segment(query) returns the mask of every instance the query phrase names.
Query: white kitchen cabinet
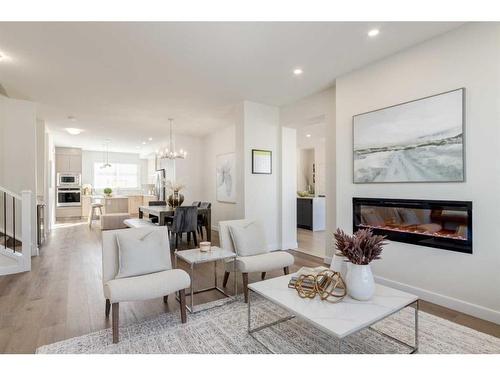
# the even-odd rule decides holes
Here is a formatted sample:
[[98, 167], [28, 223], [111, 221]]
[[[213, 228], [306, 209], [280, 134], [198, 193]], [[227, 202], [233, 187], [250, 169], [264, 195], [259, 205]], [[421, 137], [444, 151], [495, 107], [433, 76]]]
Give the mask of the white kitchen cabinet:
[[56, 172], [61, 173], [82, 173], [82, 156], [81, 149], [71, 148], [64, 148], [56, 147]]

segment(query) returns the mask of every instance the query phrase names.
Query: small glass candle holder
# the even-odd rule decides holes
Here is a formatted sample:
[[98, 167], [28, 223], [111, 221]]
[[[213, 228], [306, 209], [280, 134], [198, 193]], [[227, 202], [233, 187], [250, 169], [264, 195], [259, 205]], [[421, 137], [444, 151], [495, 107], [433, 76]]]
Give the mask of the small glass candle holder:
[[209, 252], [211, 249], [211, 242], [200, 242], [200, 251], [205, 252]]

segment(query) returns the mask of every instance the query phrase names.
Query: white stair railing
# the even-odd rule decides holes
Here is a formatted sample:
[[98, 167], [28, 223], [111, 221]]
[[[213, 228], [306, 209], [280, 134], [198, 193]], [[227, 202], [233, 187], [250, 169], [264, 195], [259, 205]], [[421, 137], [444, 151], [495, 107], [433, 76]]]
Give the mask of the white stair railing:
[[0, 186], [0, 275], [4, 275], [29, 271], [31, 270], [32, 239], [32, 193], [29, 191], [24, 191], [19, 195]]

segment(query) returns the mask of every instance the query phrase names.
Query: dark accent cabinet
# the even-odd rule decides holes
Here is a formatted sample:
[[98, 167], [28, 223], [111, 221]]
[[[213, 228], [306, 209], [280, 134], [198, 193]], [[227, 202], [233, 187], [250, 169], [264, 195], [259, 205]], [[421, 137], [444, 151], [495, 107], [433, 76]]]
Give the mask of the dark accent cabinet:
[[313, 200], [305, 198], [297, 198], [297, 227], [300, 228], [312, 230], [313, 228]]

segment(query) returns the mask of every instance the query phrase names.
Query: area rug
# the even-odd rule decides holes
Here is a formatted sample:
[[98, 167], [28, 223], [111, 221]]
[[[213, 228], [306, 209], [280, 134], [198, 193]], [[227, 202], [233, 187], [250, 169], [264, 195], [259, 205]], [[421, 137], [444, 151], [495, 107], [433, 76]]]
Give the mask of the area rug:
[[[188, 324], [181, 324], [178, 311], [162, 314], [152, 319], [136, 324], [120, 327], [120, 343], [112, 344], [112, 330], [108, 329], [43, 346], [38, 348], [36, 353], [45, 354], [136, 353], [178, 353], [248, 354], [269, 353], [267, 349], [247, 333], [247, 305], [240, 300], [220, 306], [220, 301], [202, 307], [216, 307], [194, 314], [188, 314]], [[424, 312], [419, 313], [419, 353], [453, 354], [458, 353], [500, 353], [500, 339], [451, 322]], [[274, 353], [338, 353], [338, 341], [302, 320], [296, 318], [255, 333], [260, 341]], [[341, 348], [341, 354], [356, 353], [408, 353], [409, 349], [372, 330], [366, 329], [343, 340]], [[377, 330], [382, 331], [405, 342], [413, 343], [414, 309], [408, 308], [374, 325]], [[271, 322], [287, 315], [285, 311], [263, 298], [252, 298], [252, 326]]]

